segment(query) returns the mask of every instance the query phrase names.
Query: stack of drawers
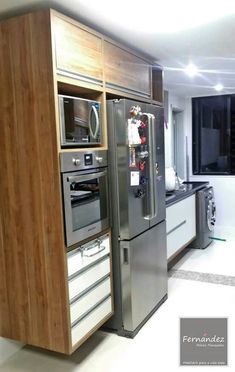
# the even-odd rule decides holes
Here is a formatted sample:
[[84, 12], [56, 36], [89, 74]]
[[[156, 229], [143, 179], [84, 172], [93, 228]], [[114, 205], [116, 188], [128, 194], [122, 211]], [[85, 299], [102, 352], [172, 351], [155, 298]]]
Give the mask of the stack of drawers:
[[106, 234], [85, 245], [79, 247], [68, 253], [67, 257], [68, 267], [68, 280], [70, 308], [72, 346], [78, 343], [95, 329], [112, 313], [111, 285], [110, 272], [111, 274], [110, 251], [110, 242], [109, 235]]

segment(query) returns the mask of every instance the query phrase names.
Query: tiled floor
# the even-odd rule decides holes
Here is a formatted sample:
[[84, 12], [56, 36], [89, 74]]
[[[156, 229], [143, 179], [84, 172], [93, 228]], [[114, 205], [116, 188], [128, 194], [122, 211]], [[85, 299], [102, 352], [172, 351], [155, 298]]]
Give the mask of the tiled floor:
[[190, 249], [188, 253], [174, 266], [174, 269], [179, 269], [184, 270], [201, 272], [205, 273], [209, 273], [232, 276], [235, 276], [235, 230], [231, 231], [216, 229], [214, 236], [221, 238], [226, 239], [226, 241], [213, 240], [211, 244], [207, 248], [203, 250], [195, 249]]
[[[169, 298], [152, 317], [133, 340], [102, 332], [98, 332], [92, 337], [76, 352], [70, 357], [65, 357], [54, 353], [46, 352], [29, 347], [25, 347], [6, 359], [0, 366], [0, 372], [105, 372], [127, 372], [131, 371], [160, 372], [175, 371], [182, 369], [179, 365], [179, 317], [229, 317], [229, 367], [226, 367], [226, 371], [235, 371], [235, 355], [233, 351], [235, 342], [235, 286], [231, 285], [215, 284], [194, 280], [169, 277]], [[229, 235], [228, 240], [224, 242], [213, 242], [211, 246], [202, 251], [193, 250], [186, 255], [176, 268], [186, 271], [190, 271], [234, 276], [235, 240]], [[211, 367], [196, 367], [197, 371], [211, 371]], [[195, 371], [195, 367], [182, 367], [184, 371]], [[217, 367], [220, 371], [223, 367]]]

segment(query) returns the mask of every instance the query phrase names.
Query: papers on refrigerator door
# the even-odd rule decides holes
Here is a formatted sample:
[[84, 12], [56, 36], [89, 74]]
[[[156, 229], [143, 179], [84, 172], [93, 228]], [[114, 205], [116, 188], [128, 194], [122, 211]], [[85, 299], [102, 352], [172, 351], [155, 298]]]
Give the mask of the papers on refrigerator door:
[[138, 128], [140, 124], [140, 120], [128, 119], [128, 141], [129, 145], [141, 144], [141, 140], [139, 134]]
[[130, 186], [138, 186], [140, 181], [140, 172], [138, 171], [131, 171], [130, 174]]

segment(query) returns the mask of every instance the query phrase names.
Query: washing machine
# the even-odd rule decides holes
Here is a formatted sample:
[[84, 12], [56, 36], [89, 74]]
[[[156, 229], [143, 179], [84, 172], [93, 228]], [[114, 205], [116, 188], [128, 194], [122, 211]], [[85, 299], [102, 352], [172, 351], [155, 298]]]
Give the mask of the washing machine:
[[189, 248], [203, 249], [207, 247], [212, 241], [211, 237], [213, 236], [216, 219], [216, 208], [214, 195], [214, 191], [212, 186], [208, 186], [200, 190], [196, 193], [196, 237], [194, 241], [189, 245]]

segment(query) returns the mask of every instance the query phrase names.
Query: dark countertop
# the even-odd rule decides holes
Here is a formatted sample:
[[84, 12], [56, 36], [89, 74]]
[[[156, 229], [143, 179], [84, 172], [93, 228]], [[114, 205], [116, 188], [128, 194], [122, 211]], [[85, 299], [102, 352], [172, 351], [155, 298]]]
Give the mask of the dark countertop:
[[171, 192], [167, 192], [166, 199], [166, 207], [170, 206], [192, 195], [199, 190], [203, 188], [209, 184], [209, 182], [184, 182], [183, 185], [184, 185], [184, 189], [182, 190], [175, 190]]

